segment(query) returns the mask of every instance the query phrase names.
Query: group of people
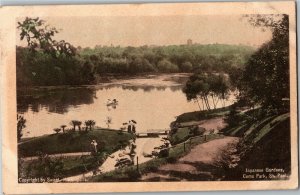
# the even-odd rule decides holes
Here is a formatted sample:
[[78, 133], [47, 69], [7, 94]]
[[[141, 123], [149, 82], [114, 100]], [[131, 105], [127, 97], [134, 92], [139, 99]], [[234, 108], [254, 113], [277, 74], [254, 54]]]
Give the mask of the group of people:
[[127, 130], [128, 133], [136, 133], [136, 126], [137, 122], [134, 120], [129, 120], [129, 122], [127, 122], [123, 123], [123, 126], [119, 129], [123, 130]]
[[136, 125], [135, 127], [136, 123], [134, 120], [130, 120], [128, 124], [127, 129], [128, 133], [136, 133]]

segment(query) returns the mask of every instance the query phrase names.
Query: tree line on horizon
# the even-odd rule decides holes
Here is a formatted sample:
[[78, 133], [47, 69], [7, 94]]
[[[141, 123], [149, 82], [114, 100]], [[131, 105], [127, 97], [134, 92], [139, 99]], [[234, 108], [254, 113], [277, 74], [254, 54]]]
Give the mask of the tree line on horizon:
[[226, 73], [230, 72], [232, 68], [243, 67], [255, 49], [249, 46], [216, 44], [203, 45], [199, 44], [187, 45], [153, 46], [128, 47], [112, 46], [96, 46], [93, 48], [84, 48], [78, 47], [76, 48], [64, 40], [56, 41], [53, 37], [59, 31], [52, 27], [45, 27], [45, 21], [38, 18], [26, 18], [23, 22], [19, 22], [20, 39], [28, 41], [26, 47], [17, 46], [16, 51], [17, 73], [17, 85], [21, 87], [24, 86], [42, 86], [65, 85], [95, 84], [104, 80], [109, 75], [133, 75], [149, 73], [185, 73], [198, 71], [211, 72], [221, 72]]

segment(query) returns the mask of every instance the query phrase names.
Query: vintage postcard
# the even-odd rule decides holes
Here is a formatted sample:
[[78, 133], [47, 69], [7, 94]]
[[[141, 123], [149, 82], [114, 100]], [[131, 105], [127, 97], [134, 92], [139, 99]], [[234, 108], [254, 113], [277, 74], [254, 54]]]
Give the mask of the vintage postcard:
[[273, 189], [294, 189], [298, 187], [298, 155], [296, 45], [295, 1], [277, 1], [272, 2], [129, 4], [1, 7], [0, 37], [1, 59], [1, 110], [3, 166], [3, 185], [5, 194], [71, 193], [173, 191], [242, 190]]

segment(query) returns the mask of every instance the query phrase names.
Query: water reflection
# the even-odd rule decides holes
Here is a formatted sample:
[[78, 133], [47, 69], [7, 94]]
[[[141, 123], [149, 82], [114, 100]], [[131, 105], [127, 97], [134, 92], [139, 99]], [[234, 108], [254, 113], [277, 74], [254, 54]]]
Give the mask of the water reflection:
[[34, 112], [38, 112], [45, 107], [49, 113], [50, 112], [62, 114], [68, 112], [70, 105], [75, 107], [79, 105], [86, 104], [92, 104], [96, 98], [96, 90], [91, 88], [58, 88], [54, 89], [40, 88], [35, 88], [33, 89], [22, 89], [17, 91], [17, 109], [19, 113], [23, 113], [29, 110]]
[[[54, 88], [41, 88], [19, 89], [17, 91], [17, 107], [18, 113], [24, 113], [29, 110], [34, 112], [38, 112], [45, 108], [49, 112], [62, 114], [68, 112], [70, 107], [75, 107], [84, 104], [93, 104], [95, 99], [97, 99], [96, 92], [99, 90], [107, 90], [115, 88], [120, 88], [124, 90], [129, 90], [136, 91], [141, 90], [144, 92], [150, 92], [154, 90], [163, 91], [169, 88], [173, 91], [181, 90], [182, 86], [181, 85], [166, 87], [168, 86], [138, 86], [115, 84], [111, 84], [103, 86], [82, 87]], [[117, 105], [115, 104], [106, 106], [108, 110], [116, 109]]]
[[105, 89], [120, 88], [121, 88], [125, 90], [129, 90], [136, 91], [141, 90], [145, 92], [150, 92], [154, 90], [163, 91], [169, 88], [173, 91], [176, 91], [181, 90], [183, 85], [166, 86], [162, 85], [163, 86], [144, 85], [137, 85], [115, 84], [107, 84], [109, 85], [102, 86], [98, 86], [95, 88], [101, 90]]
[[[137, 132], [144, 132], [150, 129], [168, 129], [171, 122], [175, 120], [176, 116], [186, 112], [191, 112], [199, 110], [197, 103], [192, 101], [188, 102], [185, 95], [182, 91], [182, 86], [177, 85], [168, 86], [128, 85], [124, 84], [112, 84], [80, 87], [56, 88], [38, 88], [27, 90], [18, 90], [18, 105], [18, 113], [22, 113], [27, 121], [24, 131], [31, 133], [28, 135], [24, 135], [24, 137], [31, 136], [39, 136], [45, 134], [49, 134], [53, 133], [53, 129], [66, 125], [66, 129], [71, 128], [70, 121], [75, 120], [83, 122], [87, 120], [92, 120], [96, 122], [96, 126], [114, 129], [127, 129], [124, 123], [133, 119], [138, 122], [135, 126]], [[112, 100], [115, 99], [119, 103], [107, 105], [108, 99]], [[219, 103], [218, 107], [223, 106]]]

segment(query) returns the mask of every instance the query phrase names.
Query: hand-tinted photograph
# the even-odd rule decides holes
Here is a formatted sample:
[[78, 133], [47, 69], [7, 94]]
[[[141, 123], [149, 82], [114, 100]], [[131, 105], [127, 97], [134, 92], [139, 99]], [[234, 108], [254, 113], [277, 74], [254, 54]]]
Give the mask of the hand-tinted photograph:
[[290, 115], [289, 16], [285, 14], [160, 16], [96, 17], [40, 17], [30, 16], [17, 19], [16, 61], [18, 178], [18, 183], [69, 182], [130, 182], [191, 181], [219, 181], [288, 180], [291, 172]]

